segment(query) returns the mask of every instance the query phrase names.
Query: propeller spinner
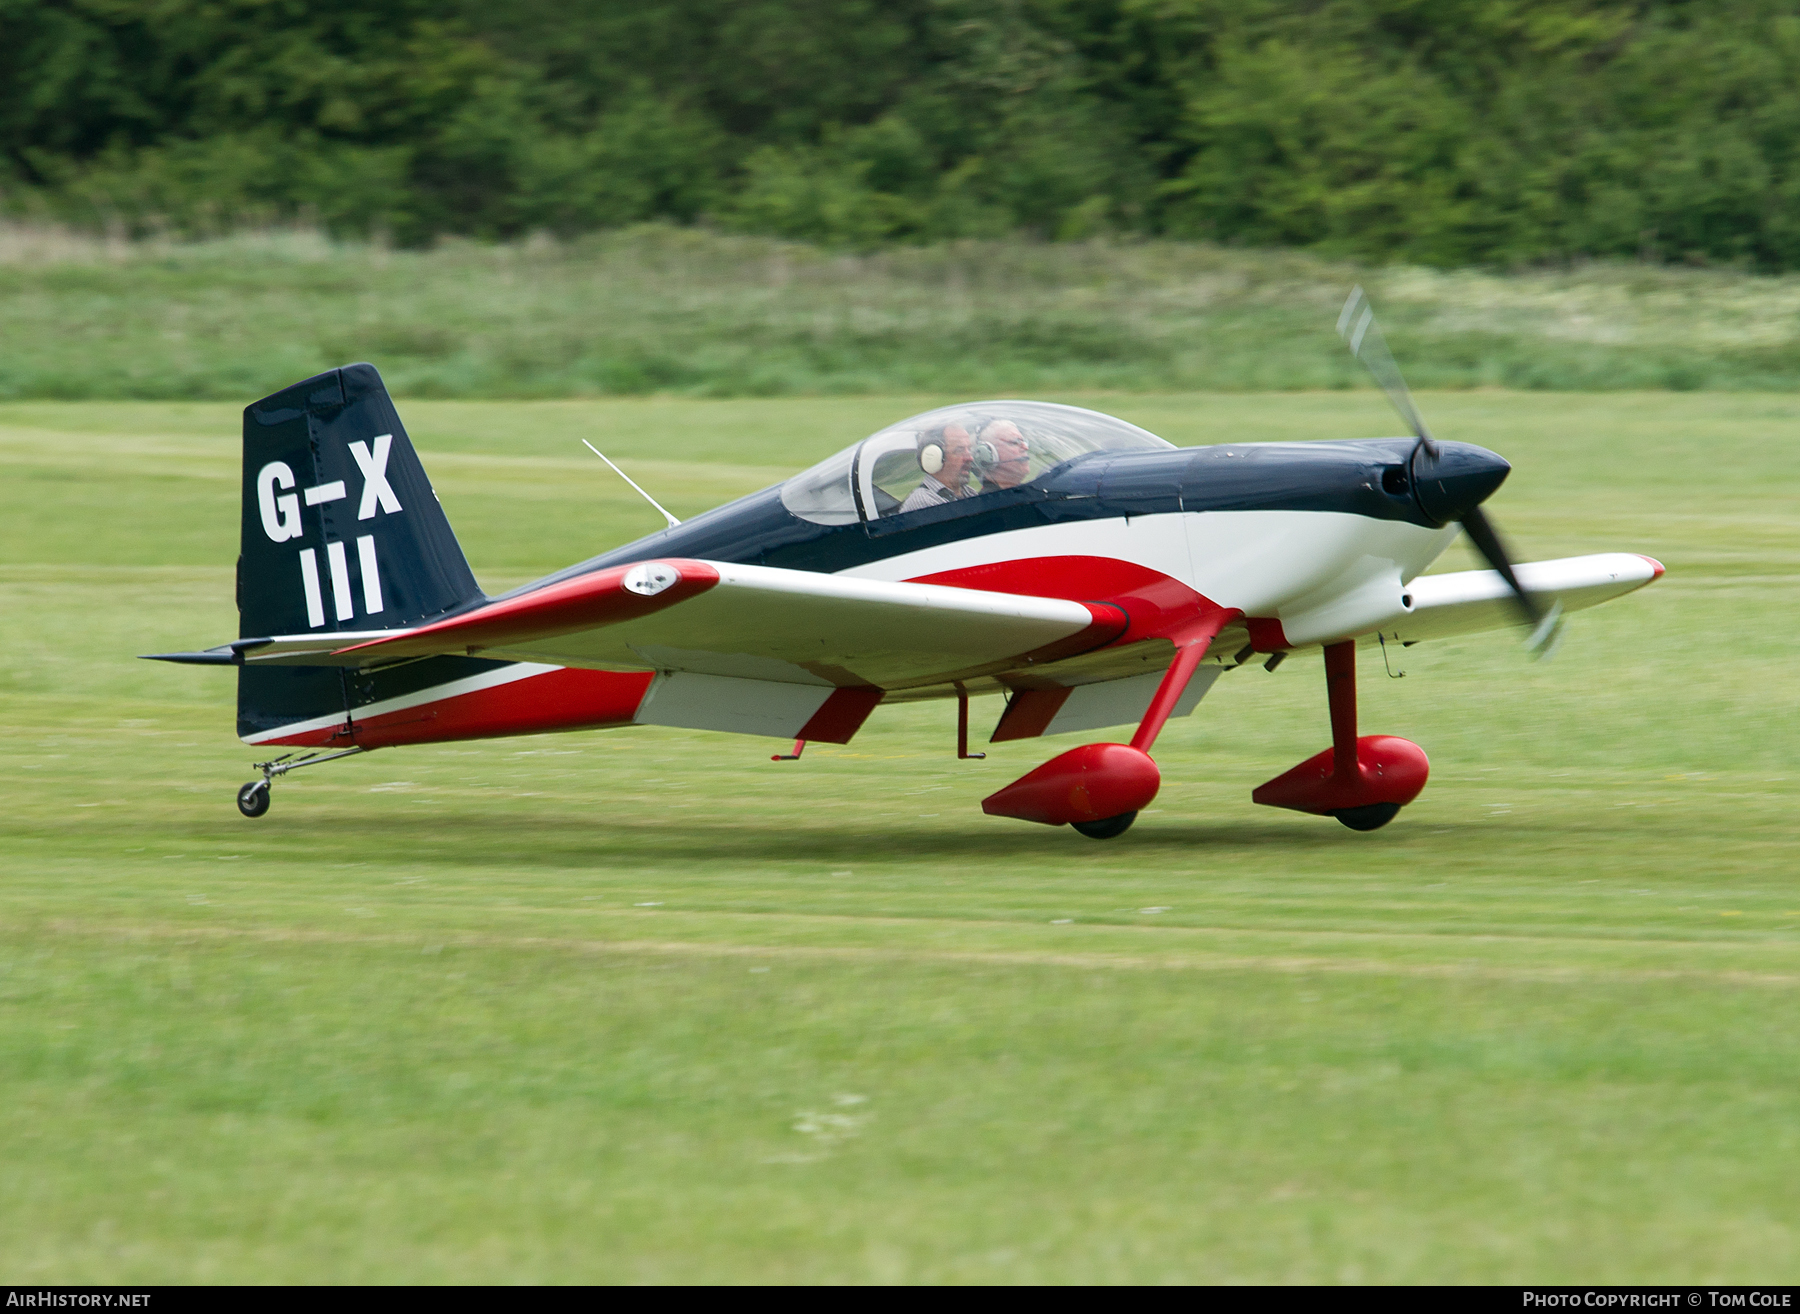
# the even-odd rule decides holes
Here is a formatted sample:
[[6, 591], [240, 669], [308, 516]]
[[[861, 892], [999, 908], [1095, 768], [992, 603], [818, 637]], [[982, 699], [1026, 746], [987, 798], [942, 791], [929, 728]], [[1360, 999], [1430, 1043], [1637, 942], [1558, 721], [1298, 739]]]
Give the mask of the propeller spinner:
[[1485, 561], [1509, 584], [1521, 613], [1534, 626], [1526, 645], [1540, 660], [1553, 652], [1562, 634], [1562, 609], [1559, 601], [1546, 610], [1523, 588], [1497, 530], [1480, 505], [1504, 479], [1510, 467], [1488, 452], [1463, 444], [1439, 444], [1426, 425], [1386, 343], [1366, 293], [1359, 285], [1352, 290], [1337, 321], [1337, 330], [1357, 358], [1364, 364], [1417, 439], [1408, 462], [1408, 473], [1418, 506], [1441, 525], [1457, 521]]

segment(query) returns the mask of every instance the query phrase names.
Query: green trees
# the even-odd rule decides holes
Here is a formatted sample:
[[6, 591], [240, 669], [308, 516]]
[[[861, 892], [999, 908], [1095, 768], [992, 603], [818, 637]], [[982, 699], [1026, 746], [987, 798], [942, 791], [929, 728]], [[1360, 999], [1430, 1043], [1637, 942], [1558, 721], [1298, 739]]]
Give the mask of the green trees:
[[1793, 5], [1744, 0], [1718, 4], [1580, 4], [1542, 0], [1432, 0], [1430, 4], [1348, 2], [1305, 7], [1267, 5], [1219, 26], [1206, 69], [1193, 60], [1177, 75], [1187, 110], [1178, 132], [1191, 152], [1174, 183], [1182, 198], [1164, 211], [1169, 228], [1221, 238], [1314, 245], [1338, 252], [1443, 264], [1599, 255], [1656, 254], [1791, 268], [1800, 257], [1794, 226], [1800, 210], [1800, 11]]
[[451, 0], [0, 0], [0, 183], [8, 209], [91, 223], [199, 231], [246, 222], [301, 219], [414, 244], [446, 232], [498, 238], [542, 228], [567, 233], [657, 218], [854, 246], [1024, 232], [1055, 240], [1109, 232], [1177, 235], [1445, 265], [1642, 254], [1790, 269], [1800, 263], [1800, 2], [1784, 0], [646, 0], [521, 0], [503, 7]]

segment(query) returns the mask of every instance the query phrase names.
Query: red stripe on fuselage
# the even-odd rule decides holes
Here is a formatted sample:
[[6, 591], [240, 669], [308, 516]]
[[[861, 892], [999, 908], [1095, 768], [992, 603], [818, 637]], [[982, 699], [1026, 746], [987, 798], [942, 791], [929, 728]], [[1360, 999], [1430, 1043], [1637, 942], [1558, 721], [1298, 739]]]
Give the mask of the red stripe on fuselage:
[[[945, 585], [1032, 596], [1107, 603], [1124, 612], [1130, 624], [1109, 642], [1118, 646], [1178, 634], [1189, 628], [1199, 614], [1220, 610], [1215, 603], [1179, 580], [1131, 561], [1095, 556], [1053, 556], [1012, 560], [950, 570], [914, 578], [907, 582]], [[1105, 618], [1095, 615], [1096, 626]]]
[[650, 673], [620, 673], [562, 668], [499, 685], [331, 727], [264, 742], [295, 746], [360, 746], [370, 748], [629, 725], [654, 676]]

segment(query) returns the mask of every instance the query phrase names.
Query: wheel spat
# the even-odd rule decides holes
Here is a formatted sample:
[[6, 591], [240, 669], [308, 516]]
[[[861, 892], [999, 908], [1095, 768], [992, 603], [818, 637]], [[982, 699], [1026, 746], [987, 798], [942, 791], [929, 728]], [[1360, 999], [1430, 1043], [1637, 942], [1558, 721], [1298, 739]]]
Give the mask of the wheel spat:
[[[1440, 459], [1441, 450], [1422, 417], [1386, 343], [1366, 293], [1359, 285], [1352, 290], [1337, 321], [1337, 330], [1357, 358], [1364, 364], [1417, 440], [1407, 463], [1408, 475], [1416, 497]], [[1549, 656], [1561, 638], [1562, 610], [1559, 602], [1546, 609], [1523, 588], [1496, 528], [1478, 504], [1463, 509], [1458, 522], [1485, 562], [1505, 580], [1523, 617], [1534, 627], [1526, 645], [1538, 659]]]

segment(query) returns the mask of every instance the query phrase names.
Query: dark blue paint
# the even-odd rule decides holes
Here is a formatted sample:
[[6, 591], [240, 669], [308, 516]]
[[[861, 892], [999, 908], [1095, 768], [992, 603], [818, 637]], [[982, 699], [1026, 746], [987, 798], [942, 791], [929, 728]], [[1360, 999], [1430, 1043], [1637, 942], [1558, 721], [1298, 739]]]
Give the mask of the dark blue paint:
[[[1225, 445], [1200, 448], [1089, 454], [1064, 463], [1025, 485], [865, 524], [826, 526], [798, 519], [782, 506], [779, 484], [515, 590], [516, 594], [604, 568], [657, 557], [687, 557], [833, 573], [910, 552], [1007, 531], [1074, 521], [1181, 512], [1271, 510], [1335, 512], [1436, 527], [1403, 482], [1400, 492], [1383, 491], [1383, 472], [1405, 468], [1414, 440], [1397, 438], [1336, 442]], [[1459, 468], [1505, 469], [1501, 459], [1468, 444], [1441, 444]]]

